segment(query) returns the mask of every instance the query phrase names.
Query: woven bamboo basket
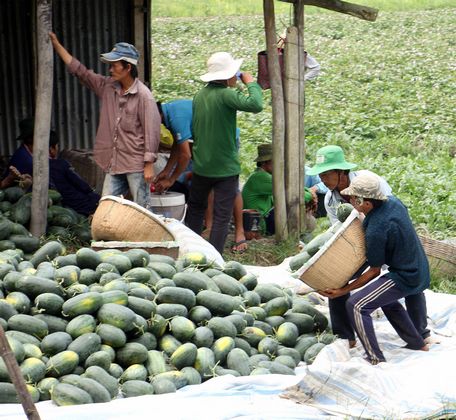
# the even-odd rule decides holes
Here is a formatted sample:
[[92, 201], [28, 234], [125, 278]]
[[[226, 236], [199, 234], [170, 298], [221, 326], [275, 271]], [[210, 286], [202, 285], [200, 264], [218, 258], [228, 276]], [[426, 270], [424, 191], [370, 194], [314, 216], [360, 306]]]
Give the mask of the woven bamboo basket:
[[328, 242], [297, 272], [300, 279], [315, 290], [323, 290], [329, 288], [339, 288], [344, 286], [362, 266], [366, 262], [365, 247], [365, 238], [362, 223], [359, 219], [357, 211], [353, 211], [344, 223]]
[[433, 239], [425, 236], [419, 235], [419, 237], [429, 261], [431, 269], [434, 269], [444, 275], [449, 276], [456, 276], [456, 245]]
[[139, 242], [161, 242], [174, 241], [175, 239], [160, 218], [144, 208], [133, 202], [119, 197], [111, 196], [103, 196], [93, 217], [91, 228], [92, 236], [95, 241], [116, 241]]

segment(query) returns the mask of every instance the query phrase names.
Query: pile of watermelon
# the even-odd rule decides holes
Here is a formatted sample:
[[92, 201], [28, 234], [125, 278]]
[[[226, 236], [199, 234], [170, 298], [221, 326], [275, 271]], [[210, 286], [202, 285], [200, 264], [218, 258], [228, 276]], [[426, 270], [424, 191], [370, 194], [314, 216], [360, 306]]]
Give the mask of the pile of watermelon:
[[[0, 321], [35, 402], [52, 399], [57, 405], [67, 405], [106, 402], [120, 395], [127, 397], [174, 392], [185, 385], [197, 384], [219, 375], [247, 376], [276, 373], [293, 375], [295, 366], [302, 361], [311, 364], [321, 349], [336, 338], [328, 331], [328, 320], [309, 300], [275, 284], [258, 284], [257, 278], [233, 260], [220, 267], [212, 264], [201, 254], [189, 254], [179, 261], [163, 255], [149, 255], [145, 250], [133, 249], [126, 251], [83, 248], [69, 255], [59, 241], [50, 241], [37, 250], [29, 259], [24, 259], [24, 253], [19, 248], [0, 251]], [[0, 357], [0, 403], [18, 402], [5, 365]]]
[[[34, 236], [28, 231], [32, 211], [31, 207], [32, 201], [32, 193], [27, 193], [21, 188], [17, 186], [13, 186], [5, 189], [0, 189], [0, 250], [19, 248], [26, 254], [31, 254], [39, 248], [40, 244], [40, 239]], [[91, 239], [90, 227], [87, 218], [71, 209], [61, 205], [61, 197], [60, 193], [54, 190], [49, 190], [49, 205], [47, 211], [47, 236], [58, 238], [64, 241], [76, 238], [81, 244], [87, 244]]]

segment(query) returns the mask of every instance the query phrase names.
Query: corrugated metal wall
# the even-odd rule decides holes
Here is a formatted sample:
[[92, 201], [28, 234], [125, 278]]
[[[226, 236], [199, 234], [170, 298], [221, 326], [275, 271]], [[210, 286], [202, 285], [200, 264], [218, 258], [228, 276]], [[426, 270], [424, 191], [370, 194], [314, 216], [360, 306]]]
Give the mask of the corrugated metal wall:
[[[0, 0], [0, 12], [2, 25], [0, 29], [0, 48], [1, 52], [0, 69], [0, 155], [5, 156], [11, 154], [17, 146], [15, 139], [18, 134], [18, 123], [22, 118], [32, 115], [34, 107], [34, 84], [32, 36], [34, 25], [32, 13], [33, 1], [27, 0]], [[53, 0], [53, 28], [63, 44], [70, 52], [89, 68], [99, 73], [108, 75], [108, 66], [99, 61], [100, 53], [109, 51], [115, 42], [123, 41], [132, 42], [133, 34], [133, 2], [129, 0]], [[92, 148], [98, 122], [99, 105], [96, 96], [70, 75], [60, 60], [56, 57], [55, 66], [54, 105], [52, 126], [56, 129], [60, 137], [61, 148]]]
[[32, 29], [30, 23], [32, 19], [32, 6], [29, 0], [6, 0], [0, 2], [0, 84], [0, 155], [9, 155], [17, 148], [18, 122], [31, 114], [34, 97], [33, 93], [32, 50]]

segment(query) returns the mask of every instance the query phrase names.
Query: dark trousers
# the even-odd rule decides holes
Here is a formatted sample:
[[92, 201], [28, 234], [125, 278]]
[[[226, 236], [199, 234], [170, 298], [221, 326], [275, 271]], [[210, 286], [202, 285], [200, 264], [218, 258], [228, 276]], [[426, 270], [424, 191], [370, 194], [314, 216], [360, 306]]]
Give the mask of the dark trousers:
[[[346, 303], [351, 294], [349, 294], [328, 300], [328, 304], [332, 329], [334, 334], [343, 339], [355, 340], [355, 334], [352, 326], [349, 320], [346, 308]], [[424, 293], [422, 292], [414, 295], [409, 295], [405, 297], [405, 303], [407, 311], [415, 327], [423, 339], [424, 339], [430, 336], [430, 331], [427, 327], [427, 307]], [[353, 275], [353, 279], [358, 278], [368, 266], [367, 262]]]
[[405, 303], [406, 309], [415, 327], [423, 339], [430, 337], [430, 331], [427, 327], [427, 308], [425, 296], [423, 292], [417, 294], [411, 295], [405, 297]]
[[406, 342], [408, 347], [417, 351], [425, 345], [424, 341], [413, 324], [411, 319], [404, 307], [400, 304], [399, 299], [405, 297], [406, 293], [399, 289], [391, 279], [386, 276], [382, 276], [376, 280], [371, 282], [365, 287], [359, 291], [351, 295], [346, 304], [349, 318], [367, 354], [369, 360], [374, 364], [385, 361], [384, 356], [378, 344], [373, 325], [371, 313], [378, 308], [382, 308], [383, 311], [388, 320], [401, 338]]
[[185, 222], [188, 227], [198, 234], [201, 234], [203, 227], [204, 214], [207, 208], [208, 202], [208, 197], [211, 190], [214, 190], [214, 200], [213, 221], [209, 241], [222, 255], [226, 238], [233, 209], [235, 198], [237, 194], [239, 185], [238, 176], [234, 176], [219, 178], [215, 178], [200, 176], [194, 173], [192, 177], [187, 214]]

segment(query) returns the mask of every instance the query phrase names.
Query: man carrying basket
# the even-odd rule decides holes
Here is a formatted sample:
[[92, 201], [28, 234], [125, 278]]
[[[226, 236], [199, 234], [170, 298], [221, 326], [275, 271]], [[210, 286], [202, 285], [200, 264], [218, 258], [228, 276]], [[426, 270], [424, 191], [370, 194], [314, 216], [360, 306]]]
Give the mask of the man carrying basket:
[[[367, 261], [370, 267], [356, 279], [342, 288], [319, 291], [323, 295], [333, 299], [365, 286], [364, 288], [350, 296], [346, 305], [350, 321], [365, 349], [368, 361], [373, 364], [384, 362], [385, 358], [378, 344], [370, 314], [376, 309], [381, 307], [387, 318], [402, 339], [406, 342], [409, 349], [428, 351], [428, 346], [418, 331], [399, 299], [417, 294], [429, 287], [430, 279], [428, 262], [420, 241], [416, 233], [406, 208], [400, 200], [392, 196], [387, 197], [382, 191], [379, 178], [373, 174], [365, 173], [353, 179], [349, 187], [342, 190], [341, 194], [350, 197], [350, 202], [358, 211], [366, 216], [363, 222], [365, 232]], [[389, 272], [378, 277], [384, 264], [389, 265]]]

